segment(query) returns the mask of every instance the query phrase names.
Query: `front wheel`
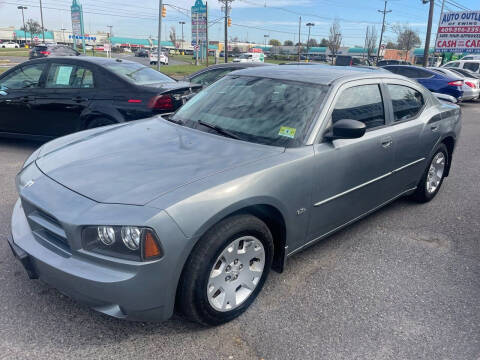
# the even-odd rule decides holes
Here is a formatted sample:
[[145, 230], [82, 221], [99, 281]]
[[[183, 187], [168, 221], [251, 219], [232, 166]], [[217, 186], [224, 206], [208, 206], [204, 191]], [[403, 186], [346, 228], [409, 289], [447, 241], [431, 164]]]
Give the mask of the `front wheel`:
[[414, 199], [419, 202], [427, 202], [433, 199], [439, 191], [445, 177], [447, 167], [450, 160], [448, 151], [445, 145], [442, 143], [436, 148], [428, 166], [427, 167], [413, 196]]
[[218, 325], [229, 321], [237, 317], [247, 309], [261, 290], [271, 267], [273, 256], [273, 239], [270, 231], [264, 222], [254, 216], [245, 214], [233, 216], [222, 221], [209, 230], [202, 239], [198, 242], [187, 261], [179, 286], [178, 299], [179, 310], [189, 319], [207, 325]]

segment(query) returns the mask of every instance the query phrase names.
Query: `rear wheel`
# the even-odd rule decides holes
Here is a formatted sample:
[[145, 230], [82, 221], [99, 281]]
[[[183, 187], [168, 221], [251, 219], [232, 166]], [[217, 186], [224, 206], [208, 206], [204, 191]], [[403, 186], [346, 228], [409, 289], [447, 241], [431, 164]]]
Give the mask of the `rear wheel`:
[[187, 262], [179, 285], [178, 298], [179, 310], [189, 319], [207, 325], [218, 325], [229, 321], [237, 317], [247, 309], [261, 290], [270, 270], [273, 257], [273, 239], [268, 227], [259, 219], [251, 215], [237, 215], [230, 218], [225, 219], [208, 231], [195, 247]]
[[449, 161], [449, 154], [445, 145], [442, 142], [436, 149], [431, 159], [413, 196], [414, 199], [419, 202], [427, 202], [433, 199], [439, 191], [444, 179]]
[[103, 126], [112, 125], [116, 123], [116, 122], [110, 119], [102, 117], [97, 117], [99, 118], [95, 118], [89, 121], [86, 128], [89, 129], [95, 128]]

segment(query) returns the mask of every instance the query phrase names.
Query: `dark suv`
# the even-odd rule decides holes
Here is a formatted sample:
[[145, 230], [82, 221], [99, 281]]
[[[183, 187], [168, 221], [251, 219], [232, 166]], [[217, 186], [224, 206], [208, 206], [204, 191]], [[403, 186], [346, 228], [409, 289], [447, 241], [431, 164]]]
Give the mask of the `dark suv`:
[[372, 65], [370, 61], [369, 60], [351, 56], [342, 55], [338, 55], [336, 58], [335, 65], [338, 66], [354, 66], [359, 65], [370, 66]]
[[45, 57], [54, 56], [77, 56], [81, 54], [72, 48], [65, 45], [53, 44], [39, 44], [32, 49], [29, 54], [29, 59], [41, 58]]

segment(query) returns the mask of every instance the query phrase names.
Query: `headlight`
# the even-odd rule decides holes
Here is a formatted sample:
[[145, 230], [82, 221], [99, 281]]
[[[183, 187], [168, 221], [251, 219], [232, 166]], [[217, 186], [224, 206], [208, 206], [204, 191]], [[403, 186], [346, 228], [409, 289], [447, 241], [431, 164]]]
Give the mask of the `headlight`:
[[151, 228], [132, 226], [114, 226], [101, 225], [97, 226], [89, 226], [83, 229], [82, 237], [83, 249], [105, 255], [136, 261], [149, 260], [158, 258], [162, 256], [161, 248], [155, 232]]

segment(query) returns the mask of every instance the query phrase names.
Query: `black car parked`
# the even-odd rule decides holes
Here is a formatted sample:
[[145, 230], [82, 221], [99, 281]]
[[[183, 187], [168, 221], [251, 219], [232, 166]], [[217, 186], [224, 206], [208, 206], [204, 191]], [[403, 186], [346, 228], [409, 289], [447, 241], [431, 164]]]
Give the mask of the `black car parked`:
[[149, 55], [147, 50], [140, 48], [142, 49], [138, 49], [135, 53], [135, 56], [138, 57], [148, 57], [148, 55]]
[[381, 60], [377, 62], [377, 66], [382, 67], [382, 66], [391, 65], [412, 65], [411, 63], [406, 61], [400, 60], [396, 60], [390, 59], [392, 60]]
[[39, 44], [34, 47], [29, 53], [29, 59], [42, 58], [52, 56], [77, 56], [81, 54], [69, 46], [56, 44]]
[[0, 135], [7, 136], [37, 138], [41, 139], [55, 137], [85, 129], [144, 118], [157, 114], [172, 113], [186, 101], [201, 86], [175, 80], [139, 63], [117, 59], [86, 57], [53, 57], [28, 61], [17, 66], [0, 75]]
[[270, 66], [273, 64], [267, 64], [260, 62], [247, 62], [243, 63], [229, 63], [219, 64], [213, 65], [199, 71], [184, 78], [184, 80], [192, 83], [201, 85], [205, 87], [215, 82], [229, 73], [233, 71], [247, 68], [251, 67], [266, 66]]
[[370, 66], [373, 64], [367, 59], [365, 59], [352, 56], [344, 55], [339, 55], [336, 57], [335, 64], [337, 66], [352, 66], [361, 65]]

